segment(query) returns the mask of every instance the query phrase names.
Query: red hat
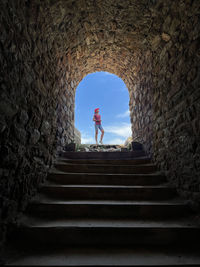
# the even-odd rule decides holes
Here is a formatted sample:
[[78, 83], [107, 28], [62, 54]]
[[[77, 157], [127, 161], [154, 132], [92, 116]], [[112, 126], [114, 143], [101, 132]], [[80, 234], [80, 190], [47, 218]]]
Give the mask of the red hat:
[[97, 108], [93, 111], [95, 111], [95, 113], [100, 109], [98, 108]]

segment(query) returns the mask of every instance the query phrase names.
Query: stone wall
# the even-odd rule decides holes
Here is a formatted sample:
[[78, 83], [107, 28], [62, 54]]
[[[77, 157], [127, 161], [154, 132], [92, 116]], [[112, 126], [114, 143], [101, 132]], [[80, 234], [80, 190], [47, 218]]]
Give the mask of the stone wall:
[[1, 178], [0, 183], [2, 195], [1, 219], [3, 223], [1, 229], [16, 218], [17, 212], [22, 209], [44, 179], [53, 157], [68, 143], [74, 139], [74, 106], [76, 86], [89, 73], [97, 71], [107, 71], [115, 74], [122, 78], [128, 87], [130, 98], [129, 104], [132, 124], [133, 140], [142, 142], [146, 150], [154, 159], [161, 170], [165, 171], [169, 180], [178, 187], [180, 193], [198, 205], [200, 199], [199, 140], [200, 133], [199, 124], [199, 56], [199, 28], [200, 0], [167, 1], [161, 0], [111, 0], [51, 1], [47, 0], [27, 1], [2, 0], [0, 4], [1, 19], [0, 54], [1, 69], [0, 116], [1, 161], [0, 172]]
[[[1, 70], [0, 81], [1, 85], [0, 96], [0, 188], [1, 195], [0, 200], [1, 205], [0, 208], [1, 223], [0, 228], [0, 244], [5, 238], [7, 225], [14, 222], [19, 211], [23, 210], [30, 199], [35, 193], [39, 185], [44, 179], [59, 146], [63, 142], [68, 142], [68, 139], [73, 138], [73, 128], [71, 124], [67, 123], [69, 116], [72, 120], [74, 104], [73, 99], [70, 94], [71, 86], [66, 85], [66, 78], [62, 84], [62, 78], [65, 73], [59, 64], [55, 43], [49, 36], [47, 24], [44, 23], [45, 11], [45, 6], [29, 5], [27, 1], [11, 1], [1, 1], [0, 8], [1, 10], [0, 23], [5, 27], [1, 27], [0, 45], [0, 60]], [[65, 120], [66, 124], [65, 133], [59, 136], [59, 120]], [[66, 97], [70, 98], [70, 105], [65, 113], [66, 105]], [[63, 90], [68, 91], [64, 97]]]
[[133, 139], [143, 143], [147, 151], [161, 170], [165, 172], [169, 181], [176, 186], [180, 194], [187, 199], [195, 209], [200, 209], [200, 122], [200, 86], [200, 23], [199, 19], [200, 9], [200, 1], [174, 1], [172, 5], [168, 5], [168, 1], [158, 1], [152, 12], [152, 26], [156, 36], [150, 41], [151, 45], [146, 53], [138, 54], [137, 66], [138, 70], [132, 77], [136, 83], [130, 92], [130, 104]]
[[57, 122], [56, 126], [57, 130], [56, 135], [56, 144], [57, 152], [61, 151], [65, 146], [67, 144], [71, 143], [74, 139], [74, 115], [75, 97], [75, 93], [76, 83], [70, 80], [66, 80], [65, 67], [66, 66], [62, 64], [61, 71], [61, 73], [64, 73], [64, 78], [61, 79], [62, 83], [61, 89], [60, 90], [59, 101], [56, 108]]
[[130, 89], [129, 93], [130, 97], [129, 105], [130, 113], [132, 128], [132, 135], [133, 141], [136, 141], [142, 143], [145, 150], [148, 155], [152, 158], [153, 150], [152, 144], [153, 138], [152, 115], [153, 90], [152, 85], [152, 59], [151, 54], [148, 50], [147, 53], [139, 54], [137, 59], [138, 71], [132, 77], [132, 85], [134, 81], [134, 86], [130, 85]]
[[152, 82], [154, 91], [154, 95], [152, 103], [153, 107], [153, 143], [154, 159], [159, 165], [162, 170], [165, 170], [168, 178], [178, 189], [182, 196], [186, 197], [196, 208], [200, 208], [200, 108], [200, 22], [199, 18], [200, 12], [200, 1], [174, 1], [171, 6], [164, 5], [161, 0], [156, 14], [154, 20], [157, 25], [161, 20], [156, 43], [155, 48], [152, 52], [153, 76]]

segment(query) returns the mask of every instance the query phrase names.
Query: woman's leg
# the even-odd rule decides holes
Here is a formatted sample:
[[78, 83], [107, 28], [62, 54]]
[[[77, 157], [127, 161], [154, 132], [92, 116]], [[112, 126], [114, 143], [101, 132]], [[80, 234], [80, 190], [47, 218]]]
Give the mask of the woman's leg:
[[95, 136], [96, 144], [98, 144], [98, 139], [97, 141], [98, 137], [98, 129], [96, 129], [95, 132]]
[[104, 130], [102, 128], [101, 132], [101, 135], [100, 142], [102, 142], [104, 134]]

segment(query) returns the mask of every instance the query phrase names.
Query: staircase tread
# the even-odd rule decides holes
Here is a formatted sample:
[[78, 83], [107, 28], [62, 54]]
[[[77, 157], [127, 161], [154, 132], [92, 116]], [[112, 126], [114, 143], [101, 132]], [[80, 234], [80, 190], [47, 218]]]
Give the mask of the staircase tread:
[[104, 153], [109, 154], [129, 154], [127, 155], [131, 154], [140, 153], [145, 153], [145, 151], [143, 150], [133, 150], [129, 151], [63, 151], [62, 150], [61, 155], [64, 154], [72, 154], [76, 155], [81, 154], [99, 154], [103, 153], [104, 155]]
[[69, 159], [65, 157], [60, 156], [58, 157], [57, 158], [57, 159], [72, 160], [72, 161], [81, 160], [86, 160], [90, 161], [89, 160], [93, 161], [93, 160], [97, 161], [95, 160], [101, 160], [99, 161], [104, 160], [108, 161], [111, 160], [118, 161], [125, 160], [123, 161], [130, 160], [139, 160], [143, 159], [147, 160], [145, 159], [151, 160], [151, 158], [147, 156], [145, 156], [137, 157], [136, 159], [134, 158], [126, 159], [128, 158], [122, 159], [118, 158], [120, 159], [74, 159], [76, 158], [72, 159]]
[[15, 259], [8, 258], [7, 266], [78, 266], [132, 266], [136, 267], [161, 266], [165, 267], [166, 266], [200, 266], [200, 256], [197, 250], [186, 250], [182, 248], [148, 247], [142, 246], [144, 247], [104, 247], [100, 248], [90, 247], [81, 248], [77, 247], [76, 248], [72, 247], [56, 248], [53, 247], [49, 248], [48, 247], [28, 250], [28, 249], [21, 250], [19, 249], [15, 251]]
[[175, 199], [154, 201], [153, 200], [149, 201], [145, 201], [125, 200], [54, 200], [56, 199], [52, 200], [52, 199], [42, 195], [37, 195], [35, 199], [33, 199], [31, 203], [42, 204], [63, 204], [86, 205], [84, 204], [93, 205], [139, 205], [186, 205], [187, 203], [186, 201], [178, 199], [179, 200]]
[[93, 218], [90, 219], [86, 218], [64, 219], [53, 219], [49, 220], [49, 219], [35, 217], [29, 216], [22, 216], [19, 221], [20, 227], [56, 227], [63, 228], [67, 227], [80, 228], [99, 228], [103, 227], [108, 228], [106, 227], [113, 228], [169, 228], [196, 228], [200, 229], [200, 220], [196, 221], [194, 217], [190, 217], [182, 218], [178, 220], [177, 219], [169, 220], [157, 220], [125, 219], [118, 218], [114, 219], [105, 219], [101, 218], [97, 219]]
[[50, 174], [60, 174], [67, 175], [65, 174], [70, 175], [81, 175], [85, 174], [83, 175], [99, 176], [97, 175], [102, 176], [102, 175], [109, 176], [128, 176], [126, 177], [131, 176], [135, 176], [139, 177], [144, 176], [158, 176], [162, 175], [162, 173], [158, 171], [156, 171], [152, 173], [146, 173], [142, 174], [140, 173], [134, 174], [136, 173], [131, 174], [123, 173], [93, 173], [89, 172], [91, 173], [85, 172], [71, 172], [61, 171], [55, 168], [52, 168], [49, 173]]
[[145, 151], [141, 150], [136, 150], [138, 151], [118, 152], [120, 151], [112, 152], [105, 152], [107, 151], [101, 152], [94, 151], [88, 152], [83, 152], [65, 151], [61, 152], [60, 155], [63, 158], [72, 159], [81, 159], [79, 158], [86, 159], [136, 159], [140, 157], [147, 157]]
[[68, 162], [57, 161], [53, 164], [58, 165], [75, 166], [87, 166], [98, 167], [96, 166], [105, 167], [127, 167], [125, 168], [132, 167], [136, 167], [140, 168], [148, 166], [152, 166], [155, 167], [156, 165], [152, 163], [148, 163], [137, 165], [139, 164], [125, 165], [121, 164], [116, 166], [117, 165], [107, 164], [87, 164], [89, 163], [82, 164], [76, 163], [76, 164]]
[[143, 185], [145, 186], [137, 185], [98, 185], [100, 184], [94, 185], [90, 184], [86, 185], [79, 184], [71, 185], [73, 184], [68, 185], [62, 184], [46, 183], [41, 187], [54, 188], [89, 188], [111, 188], [128, 189], [156, 189], [154, 188], [161, 189], [165, 188], [168, 189], [174, 189], [176, 188], [166, 184], [164, 185]]
[[127, 158], [123, 159], [70, 159], [63, 157], [58, 157], [54, 162], [60, 161], [64, 161], [68, 162], [68, 161], [77, 163], [76, 162], [76, 161], [81, 162], [81, 161], [84, 162], [84, 161], [91, 162], [99, 162], [97, 161], [102, 162], [102, 161], [105, 162], [116, 162], [116, 163], [121, 161], [125, 162], [128, 161], [132, 162], [131, 161], [135, 162], [143, 160], [146, 161], [151, 161], [151, 158], [147, 157], [138, 157], [134, 159], [125, 159]]

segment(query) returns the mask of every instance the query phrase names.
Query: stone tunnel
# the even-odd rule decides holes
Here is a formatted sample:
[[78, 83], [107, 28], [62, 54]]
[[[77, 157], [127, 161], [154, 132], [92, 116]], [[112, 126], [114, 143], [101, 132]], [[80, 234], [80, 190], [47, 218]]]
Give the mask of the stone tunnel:
[[146, 152], [166, 175], [171, 184], [176, 186], [180, 195], [187, 199], [195, 209], [199, 210], [200, 198], [200, 73], [200, 0], [177, 0], [173, 1], [155, 0], [77, 0], [60, 1], [50, 0], [2, 0], [0, 4], [1, 13], [0, 58], [1, 65], [0, 118], [0, 133], [1, 143], [0, 147], [1, 225], [1, 245], [5, 239], [7, 225], [15, 220], [45, 178], [53, 159], [60, 150], [74, 139], [74, 106], [76, 87], [87, 74], [98, 71], [106, 71], [117, 75], [124, 81], [129, 91], [130, 100], [129, 105], [132, 128], [132, 136], [134, 140], [142, 143]]

